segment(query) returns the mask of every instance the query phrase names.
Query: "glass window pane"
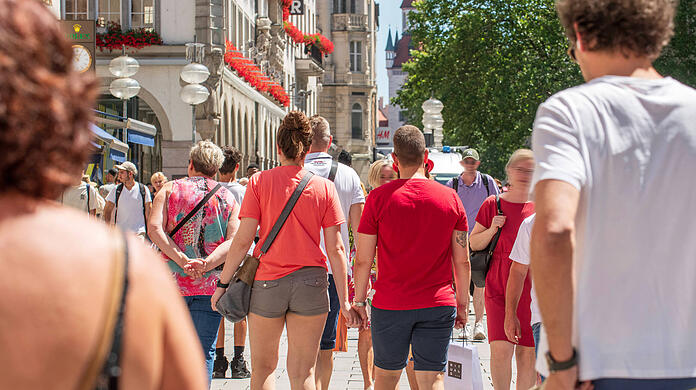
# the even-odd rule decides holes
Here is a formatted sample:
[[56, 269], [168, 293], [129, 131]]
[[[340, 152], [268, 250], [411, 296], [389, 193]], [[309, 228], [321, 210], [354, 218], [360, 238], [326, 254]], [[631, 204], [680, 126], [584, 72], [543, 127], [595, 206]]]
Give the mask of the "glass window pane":
[[143, 12], [143, 1], [141, 0], [132, 0], [131, 7], [132, 12], [136, 12], [140, 13]]
[[87, 11], [87, 0], [77, 0], [77, 11], [82, 13], [86, 13]]
[[131, 23], [133, 27], [143, 27], [143, 15], [134, 13], [131, 17]]
[[65, 10], [66, 14], [75, 12], [75, 1], [77, 0], [66, 0], [65, 5]]

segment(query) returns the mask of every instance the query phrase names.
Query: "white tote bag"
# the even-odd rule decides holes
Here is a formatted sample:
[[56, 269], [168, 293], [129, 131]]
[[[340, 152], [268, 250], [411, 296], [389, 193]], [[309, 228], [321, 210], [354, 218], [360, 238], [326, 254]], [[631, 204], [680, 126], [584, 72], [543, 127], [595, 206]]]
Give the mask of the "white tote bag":
[[479, 358], [476, 345], [463, 341], [460, 343], [450, 342], [448, 350], [448, 359], [445, 373], [444, 386], [446, 390], [483, 390], [483, 383]]

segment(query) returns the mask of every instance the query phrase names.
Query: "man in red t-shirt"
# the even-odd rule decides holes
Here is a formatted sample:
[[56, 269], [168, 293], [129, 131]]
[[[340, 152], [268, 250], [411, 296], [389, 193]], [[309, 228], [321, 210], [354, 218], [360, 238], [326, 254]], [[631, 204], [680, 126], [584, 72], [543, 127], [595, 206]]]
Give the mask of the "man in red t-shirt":
[[[368, 324], [365, 306], [370, 270], [377, 248], [378, 272], [372, 304], [371, 323], [376, 371], [375, 388], [395, 388], [406, 364], [410, 346], [412, 345], [417, 382], [425, 388], [444, 388], [443, 373], [447, 360], [447, 351], [453, 326], [464, 327], [468, 308], [468, 288], [470, 281], [470, 270], [468, 250], [468, 224], [465, 210], [458, 196], [452, 189], [426, 178], [424, 164], [428, 155], [423, 134], [418, 128], [406, 125], [395, 131], [393, 157], [400, 173], [400, 178], [373, 190], [368, 197], [358, 230], [357, 257], [354, 270], [356, 293], [353, 305], [363, 320], [363, 325]], [[456, 295], [453, 286], [453, 268], [456, 284], [464, 287], [461, 295]]]

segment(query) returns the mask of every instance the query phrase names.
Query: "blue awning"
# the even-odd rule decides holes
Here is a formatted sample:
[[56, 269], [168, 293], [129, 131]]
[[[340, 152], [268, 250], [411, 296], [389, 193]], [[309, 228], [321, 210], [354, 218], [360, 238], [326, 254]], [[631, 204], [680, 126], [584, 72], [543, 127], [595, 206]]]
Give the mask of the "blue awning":
[[90, 124], [90, 127], [97, 137], [104, 141], [108, 143], [113, 140], [119, 141], [118, 139], [107, 132], [101, 128], [93, 124]]
[[154, 136], [147, 133], [135, 130], [129, 128], [127, 131], [127, 139], [129, 143], [133, 143], [153, 147], [155, 146]]
[[125, 153], [122, 152], [115, 149], [110, 149], [109, 152], [109, 157], [114, 161], [122, 163], [126, 161], [126, 157]]

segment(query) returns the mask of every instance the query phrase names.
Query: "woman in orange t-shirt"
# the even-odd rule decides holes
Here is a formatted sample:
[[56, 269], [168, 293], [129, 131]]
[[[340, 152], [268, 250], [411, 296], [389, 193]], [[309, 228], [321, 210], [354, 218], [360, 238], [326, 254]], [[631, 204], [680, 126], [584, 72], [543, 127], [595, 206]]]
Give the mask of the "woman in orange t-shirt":
[[[252, 368], [251, 389], [272, 388], [274, 371], [277, 366], [279, 343], [283, 328], [287, 326], [288, 348], [288, 373], [292, 389], [314, 388], [313, 367], [316, 361], [320, 341], [329, 307], [326, 257], [320, 248], [320, 233], [323, 228], [327, 253], [333, 272], [342, 312], [350, 326], [356, 326], [359, 322], [348, 301], [346, 257], [340, 234], [340, 224], [345, 222], [336, 190], [333, 183], [321, 177], [313, 176], [268, 251], [261, 256], [260, 250], [287, 201], [307, 172], [303, 168], [305, 156], [311, 144], [312, 132], [308, 118], [301, 112], [294, 111], [287, 114], [277, 132], [277, 146], [281, 166], [255, 174], [250, 178], [240, 212], [241, 224], [228, 253], [220, 279], [221, 284], [228, 283], [245, 256], [259, 228], [260, 240], [254, 251], [254, 256], [261, 257], [251, 295], [249, 323]], [[211, 299], [213, 308], [226, 289], [219, 286]]]

